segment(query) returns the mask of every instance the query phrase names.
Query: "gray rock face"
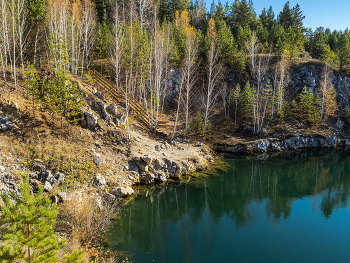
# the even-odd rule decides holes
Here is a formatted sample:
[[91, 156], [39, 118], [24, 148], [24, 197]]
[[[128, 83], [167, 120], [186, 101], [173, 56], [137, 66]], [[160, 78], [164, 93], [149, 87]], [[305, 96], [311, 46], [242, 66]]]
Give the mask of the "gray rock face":
[[93, 128], [97, 125], [98, 119], [98, 117], [93, 114], [92, 113], [84, 112], [84, 118], [88, 127]]
[[242, 132], [245, 134], [253, 134], [253, 129], [248, 125], [244, 125], [242, 128]]
[[269, 149], [270, 145], [270, 141], [268, 140], [264, 140], [258, 143], [254, 144], [253, 145], [253, 151], [256, 152], [265, 152]]
[[276, 152], [286, 150], [292, 150], [306, 148], [331, 148], [336, 147], [340, 145], [347, 145], [346, 143], [350, 141], [350, 140], [341, 140], [335, 137], [319, 138], [321, 137], [309, 137], [297, 136], [293, 137], [279, 141], [275, 140], [274, 141], [264, 140], [257, 143], [253, 143], [249, 145], [237, 145], [233, 146], [217, 145], [215, 146], [215, 150], [224, 152], [235, 153], [239, 153], [246, 152], [248, 148], [251, 148], [251, 151], [256, 153], [270, 151], [274, 151]]
[[120, 197], [124, 197], [132, 195], [134, 192], [134, 191], [131, 187], [127, 186], [123, 186], [118, 188], [117, 188], [110, 191], [110, 195], [111, 194], [114, 196]]
[[340, 130], [343, 128], [343, 122], [338, 118], [337, 122], [335, 123], [335, 127]]
[[0, 131], [4, 131], [13, 129], [15, 128], [13, 124], [9, 121], [4, 118], [0, 115]]

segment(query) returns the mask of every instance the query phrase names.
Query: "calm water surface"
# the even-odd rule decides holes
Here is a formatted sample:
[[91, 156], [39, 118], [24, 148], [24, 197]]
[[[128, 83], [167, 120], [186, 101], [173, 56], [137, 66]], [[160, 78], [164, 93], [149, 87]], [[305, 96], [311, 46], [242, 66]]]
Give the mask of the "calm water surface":
[[139, 197], [121, 212], [121, 219], [114, 224], [110, 232], [110, 247], [118, 251], [127, 251], [132, 262], [284, 262], [350, 262], [350, 211], [348, 203], [350, 191], [350, 151], [311, 152], [286, 154], [282, 157], [276, 157], [263, 160], [253, 157], [224, 160], [232, 166], [229, 171], [209, 177], [191, 180], [188, 184], [174, 185], [150, 190], [146, 196]]

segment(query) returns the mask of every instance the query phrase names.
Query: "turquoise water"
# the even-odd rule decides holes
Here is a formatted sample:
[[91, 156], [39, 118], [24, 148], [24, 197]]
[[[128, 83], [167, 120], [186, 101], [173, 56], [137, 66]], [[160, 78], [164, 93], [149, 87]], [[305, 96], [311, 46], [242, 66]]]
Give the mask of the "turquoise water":
[[188, 184], [170, 185], [166, 187], [155, 187], [144, 196], [137, 197], [134, 203], [125, 207], [110, 231], [110, 248], [119, 251], [126, 251], [133, 262], [287, 262], [350, 262], [350, 212], [348, 204], [350, 189], [350, 152], [346, 151], [309, 152], [286, 154], [282, 156], [263, 160], [253, 157], [224, 160], [232, 166], [229, 171], [206, 178], [192, 179]]

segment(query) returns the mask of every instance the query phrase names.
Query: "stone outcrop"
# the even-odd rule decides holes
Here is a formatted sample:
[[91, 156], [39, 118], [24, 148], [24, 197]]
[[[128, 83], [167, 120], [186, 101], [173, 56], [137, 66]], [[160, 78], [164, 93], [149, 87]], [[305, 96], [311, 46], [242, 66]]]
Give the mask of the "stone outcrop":
[[98, 117], [93, 114], [94, 113], [84, 112], [84, 119], [86, 123], [86, 124], [89, 128], [93, 128], [97, 125], [98, 121]]
[[[170, 179], [180, 179], [182, 176], [187, 175], [196, 168], [202, 166], [207, 162], [201, 158], [194, 160], [181, 160], [183, 161], [172, 160], [168, 158], [155, 158], [148, 154], [144, 156], [140, 157], [135, 157], [129, 164], [128, 170], [133, 172], [132, 177], [134, 181], [143, 184], [149, 184], [157, 182], [164, 182]], [[138, 171], [139, 176], [135, 175]]]
[[273, 152], [277, 152], [287, 150], [291, 150], [311, 148], [334, 148], [340, 146], [350, 146], [350, 139], [341, 139], [335, 136], [331, 137], [324, 137], [318, 136], [314, 137], [308, 136], [296, 136], [285, 139], [280, 140], [276, 139], [267, 139], [252, 143], [243, 145], [232, 145], [234, 146], [226, 145], [215, 145], [214, 150], [219, 152], [234, 153], [256, 153]]
[[11, 122], [4, 118], [0, 115], [0, 131], [4, 131], [14, 129], [15, 127]]

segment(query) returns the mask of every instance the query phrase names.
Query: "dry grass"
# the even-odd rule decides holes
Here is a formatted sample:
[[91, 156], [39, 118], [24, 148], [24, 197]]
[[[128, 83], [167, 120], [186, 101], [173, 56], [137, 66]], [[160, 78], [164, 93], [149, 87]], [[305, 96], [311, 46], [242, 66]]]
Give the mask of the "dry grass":
[[110, 225], [111, 219], [116, 213], [117, 204], [107, 204], [101, 205], [97, 200], [95, 195], [87, 195], [85, 192], [74, 196], [68, 201], [63, 204], [60, 211], [59, 218], [56, 228], [57, 231], [61, 229], [68, 234], [68, 240], [69, 244], [61, 254], [68, 253], [78, 248], [84, 248], [84, 262], [88, 262], [92, 259], [96, 262], [113, 262], [116, 257], [114, 253], [100, 249], [100, 244], [104, 242], [106, 231]]
[[81, 141], [71, 141], [61, 137], [52, 136], [45, 134], [40, 136], [27, 137], [25, 142], [21, 139], [15, 139], [11, 140], [7, 137], [3, 136], [4, 146], [4, 151], [11, 152], [16, 157], [21, 159], [24, 164], [30, 168], [32, 168], [35, 162], [34, 159], [40, 159], [47, 169], [61, 171], [66, 174], [67, 182], [69, 186], [75, 182], [83, 182], [92, 177], [98, 172], [103, 173], [108, 167], [104, 165], [98, 167], [94, 164], [88, 151], [85, 143]]

